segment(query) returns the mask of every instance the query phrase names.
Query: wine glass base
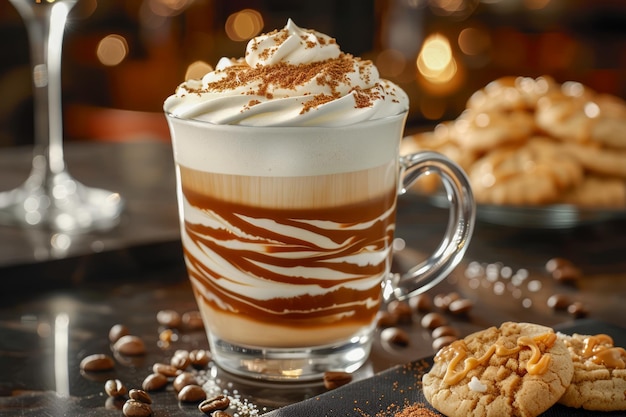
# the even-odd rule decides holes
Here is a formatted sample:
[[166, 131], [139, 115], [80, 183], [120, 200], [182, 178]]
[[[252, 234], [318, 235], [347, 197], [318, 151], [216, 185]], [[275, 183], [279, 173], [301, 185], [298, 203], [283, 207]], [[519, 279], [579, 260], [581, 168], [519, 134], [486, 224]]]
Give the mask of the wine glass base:
[[119, 222], [124, 202], [118, 193], [86, 186], [75, 180], [68, 174], [64, 172], [59, 174], [55, 174], [43, 181], [41, 175], [33, 174], [19, 187], [10, 191], [0, 192], [0, 223], [28, 227], [47, 229], [59, 232], [78, 233], [96, 230], [106, 230], [116, 226]]

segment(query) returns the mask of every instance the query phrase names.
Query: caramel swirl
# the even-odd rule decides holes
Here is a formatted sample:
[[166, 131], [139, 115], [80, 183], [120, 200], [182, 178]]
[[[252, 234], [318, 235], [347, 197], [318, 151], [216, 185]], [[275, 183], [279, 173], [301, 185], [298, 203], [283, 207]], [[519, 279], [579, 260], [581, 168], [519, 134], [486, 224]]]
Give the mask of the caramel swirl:
[[[480, 357], [468, 357], [468, 351], [467, 346], [463, 340], [458, 340], [449, 345], [437, 353], [434, 360], [437, 362], [449, 361], [443, 381], [450, 385], [458, 383], [473, 369], [488, 362], [494, 354], [499, 357], [511, 356], [518, 353], [523, 349], [528, 347], [531, 351], [531, 356], [526, 365], [527, 372], [532, 375], [540, 375], [547, 371], [551, 359], [551, 355], [542, 351], [540, 344], [548, 348], [552, 347], [556, 339], [555, 333], [545, 333], [533, 337], [525, 336], [518, 337], [516, 347], [508, 348], [501, 344], [496, 343], [490, 346], [488, 350]], [[455, 369], [463, 362], [463, 367], [459, 372]]]
[[603, 365], [609, 368], [622, 369], [626, 368], [626, 349], [619, 347], [615, 347], [613, 340], [609, 335], [603, 334], [596, 334], [598, 335], [589, 336], [584, 339], [581, 355], [584, 359], [588, 359], [599, 365]]

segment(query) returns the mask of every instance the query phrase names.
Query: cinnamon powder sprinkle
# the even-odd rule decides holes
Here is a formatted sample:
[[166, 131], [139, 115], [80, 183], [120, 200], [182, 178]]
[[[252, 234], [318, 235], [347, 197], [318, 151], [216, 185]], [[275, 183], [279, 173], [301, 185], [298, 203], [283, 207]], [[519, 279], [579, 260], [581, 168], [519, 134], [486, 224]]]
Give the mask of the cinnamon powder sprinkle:
[[[349, 54], [341, 54], [338, 58], [317, 62], [295, 65], [284, 63], [279, 63], [275, 65], [250, 67], [246, 65], [238, 64], [224, 69], [225, 77], [220, 80], [206, 84], [206, 88], [191, 91], [192, 93], [219, 92], [249, 86], [249, 88], [241, 94], [264, 96], [269, 99], [273, 98], [272, 89], [279, 89], [294, 90], [298, 87], [314, 81], [318, 85], [327, 87], [331, 94], [318, 94], [304, 104], [302, 112], [305, 112], [319, 105], [338, 98], [342, 95], [337, 88], [342, 84], [351, 84], [348, 75], [354, 71], [355, 64], [361, 74], [364, 74], [364, 68], [372, 62], [356, 58]], [[355, 89], [355, 108], [371, 107], [373, 100], [381, 98], [380, 92], [373, 89]]]

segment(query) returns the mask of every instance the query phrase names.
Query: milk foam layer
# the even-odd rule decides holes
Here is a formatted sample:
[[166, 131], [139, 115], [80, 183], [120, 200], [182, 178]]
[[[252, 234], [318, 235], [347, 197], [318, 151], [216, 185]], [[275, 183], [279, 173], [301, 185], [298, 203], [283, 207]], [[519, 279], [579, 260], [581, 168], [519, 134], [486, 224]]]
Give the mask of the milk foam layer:
[[408, 108], [408, 98], [405, 92], [392, 82], [380, 78], [378, 71], [371, 61], [359, 59], [342, 52], [334, 39], [317, 31], [301, 29], [289, 20], [285, 28], [252, 39], [247, 45], [245, 58], [237, 59], [222, 58], [214, 70], [208, 73], [200, 80], [188, 80], [178, 87], [176, 93], [167, 99], [164, 106], [165, 111], [176, 117], [201, 120], [217, 124], [230, 124], [254, 126], [344, 126], [368, 120], [378, 119], [406, 112]]

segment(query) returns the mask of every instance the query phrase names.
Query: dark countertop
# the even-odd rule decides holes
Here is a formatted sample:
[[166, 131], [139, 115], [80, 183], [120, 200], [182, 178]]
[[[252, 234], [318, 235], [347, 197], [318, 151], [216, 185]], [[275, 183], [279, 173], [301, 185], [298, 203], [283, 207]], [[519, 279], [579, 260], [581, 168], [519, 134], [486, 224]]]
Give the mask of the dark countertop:
[[[173, 164], [168, 144], [144, 142], [117, 144], [71, 144], [66, 151], [69, 171], [86, 184], [119, 191], [128, 202], [120, 225], [111, 231], [72, 236], [70, 248], [60, 251], [51, 245], [51, 233], [0, 225], [0, 416], [25, 415], [118, 416], [123, 414], [103, 392], [104, 379], [119, 378], [130, 388], [138, 388], [154, 362], [168, 361], [176, 349], [209, 348], [204, 332], [179, 330], [168, 347], [158, 341], [163, 331], [155, 319], [158, 310], [173, 309], [181, 313], [197, 309], [184, 270], [179, 239]], [[550, 294], [563, 293], [572, 301], [582, 301], [590, 318], [624, 329], [626, 286], [626, 220], [616, 219], [569, 229], [545, 230], [500, 226], [481, 221], [477, 223], [475, 233], [463, 263], [444, 282], [429, 292], [430, 297], [454, 291], [475, 303], [469, 314], [458, 316], [441, 313], [462, 335], [506, 320], [529, 321], [554, 326], [577, 322], [569, 312], [552, 310], [546, 303]], [[325, 388], [318, 384], [267, 385], [238, 379], [210, 366], [200, 374], [214, 390], [248, 402], [248, 412], [240, 405], [239, 416], [258, 414], [323, 393]], [[406, 242], [407, 247], [396, 254], [395, 268], [400, 271], [435, 247], [444, 229], [448, 214], [412, 194], [400, 198], [397, 236]], [[408, 348], [393, 347], [377, 339], [369, 362], [353, 376], [361, 380], [397, 365], [432, 355], [430, 333], [419, 324], [421, 313], [414, 314], [412, 323], [401, 325], [411, 336]], [[124, 323], [147, 343], [148, 355], [134, 358], [118, 357], [114, 371], [95, 375], [80, 373], [79, 360], [91, 353], [112, 353], [107, 337], [111, 325]], [[29, 174], [30, 149], [4, 149], [0, 155], [0, 190], [18, 185]], [[153, 394], [155, 416], [201, 415], [194, 405], [179, 404], [171, 387]], [[573, 284], [558, 283], [544, 271], [546, 260], [555, 257], [567, 258], [582, 270], [582, 277]], [[510, 272], [527, 278], [517, 281], [506, 274]], [[490, 275], [496, 268], [503, 273]]]

